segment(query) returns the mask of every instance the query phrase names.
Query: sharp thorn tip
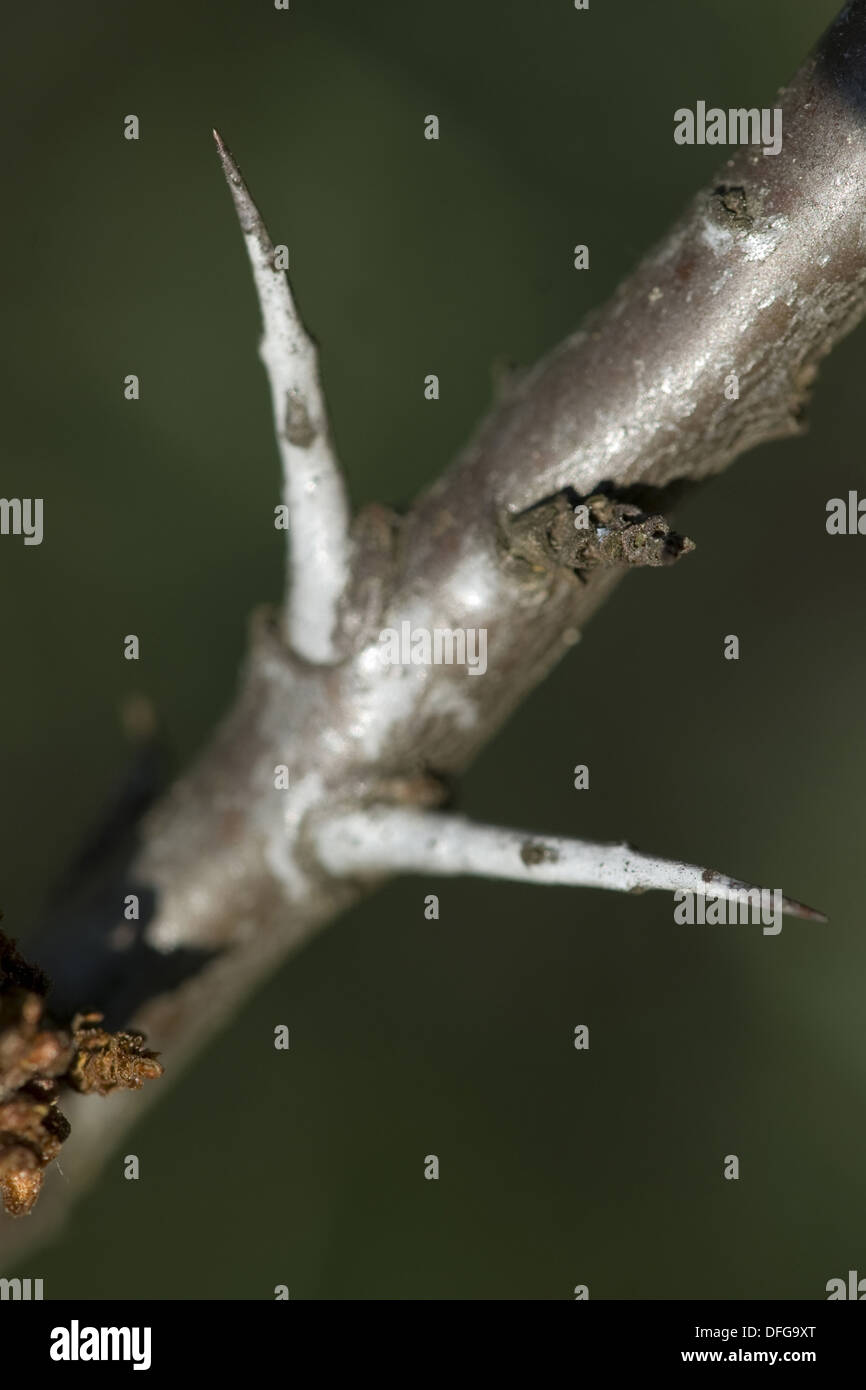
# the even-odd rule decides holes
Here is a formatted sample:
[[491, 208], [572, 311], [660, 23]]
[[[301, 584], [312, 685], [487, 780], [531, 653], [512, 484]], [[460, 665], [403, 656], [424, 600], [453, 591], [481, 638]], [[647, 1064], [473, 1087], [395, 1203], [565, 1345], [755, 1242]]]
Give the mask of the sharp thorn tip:
[[783, 911], [789, 915], [826, 924], [830, 921], [828, 916], [820, 911], [795, 900], [783, 898], [782, 903]]

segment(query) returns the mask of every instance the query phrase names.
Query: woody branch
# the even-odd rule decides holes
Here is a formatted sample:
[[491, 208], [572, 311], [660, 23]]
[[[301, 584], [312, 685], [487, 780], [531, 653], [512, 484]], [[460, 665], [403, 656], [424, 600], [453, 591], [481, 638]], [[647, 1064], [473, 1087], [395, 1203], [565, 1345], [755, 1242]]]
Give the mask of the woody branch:
[[[83, 933], [51, 925], [27, 947], [53, 978], [58, 995], [82, 1006], [130, 1012], [173, 1076], [276, 963], [358, 895], [377, 861], [339, 850], [339, 827], [355, 827], [363, 851], [373, 853], [370, 815], [388, 826], [390, 857], [377, 860], [382, 874], [404, 866], [444, 870], [446, 857], [424, 857], [418, 834], [433, 826], [446, 780], [457, 775], [566, 650], [625, 570], [602, 553], [578, 572], [554, 543], [545, 510], [563, 490], [590, 501], [601, 488], [609, 506], [625, 504], [624, 489], [660, 489], [717, 472], [752, 445], [798, 431], [818, 360], [861, 318], [866, 300], [866, 240], [861, 189], [866, 185], [866, 0], [848, 5], [780, 100], [786, 134], [778, 157], [744, 150], [733, 157], [604, 309], [524, 377], [494, 411], [457, 463], [400, 519], [383, 508], [369, 508], [354, 521], [349, 552], [344, 547], [342, 486], [337, 482], [307, 493], [332, 500], [329, 515], [307, 511], [311, 533], [331, 527], [325, 603], [306, 597], [324, 626], [306, 636], [302, 611], [283, 629], [270, 613], [257, 616], [238, 701], [199, 761], [142, 823], [137, 851], [122, 880], [147, 892], [153, 908], [132, 946], [115, 940], [116, 916], [106, 912]], [[72, 1106], [73, 1137], [63, 1158], [67, 1185], [50, 1182], [33, 1218], [2, 1235], [7, 1259], [50, 1228], [142, 1106], [119, 1096], [110, 1108]], [[423, 628], [486, 628], [490, 660], [482, 680], [448, 666], [382, 669], [376, 638], [405, 620]], [[275, 791], [274, 766], [290, 768], [290, 790]], [[730, 400], [724, 386], [733, 371], [739, 380], [739, 400]], [[485, 831], [488, 851], [509, 832]], [[292, 391], [276, 364], [270, 378]], [[436, 819], [444, 843], [454, 827]], [[293, 558], [293, 582], [306, 578]]]

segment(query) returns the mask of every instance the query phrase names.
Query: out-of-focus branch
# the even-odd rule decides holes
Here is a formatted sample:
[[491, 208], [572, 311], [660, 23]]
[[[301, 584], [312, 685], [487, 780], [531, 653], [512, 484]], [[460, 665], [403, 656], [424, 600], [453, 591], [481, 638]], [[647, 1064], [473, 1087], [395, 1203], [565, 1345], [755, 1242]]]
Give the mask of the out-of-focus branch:
[[[368, 508], [355, 522], [341, 621], [342, 656], [326, 667], [300, 657], [333, 662], [336, 581], [321, 609], [313, 589], [321, 577], [293, 559], [293, 577], [308, 597], [292, 596], [293, 651], [277, 614], [257, 615], [238, 701], [199, 761], [144, 821], [133, 857], [116, 865], [98, 911], [46, 927], [27, 947], [71, 1006], [127, 1014], [162, 1056], [168, 1081], [274, 966], [363, 890], [321, 827], [338, 817], [389, 816], [386, 807], [431, 814], [449, 777], [458, 774], [568, 647], [623, 572], [593, 516], [594, 536], [578, 555], [551, 535], [542, 504], [567, 488], [569, 505], [602, 492], [613, 509], [628, 501], [622, 490], [706, 477], [752, 444], [797, 430], [817, 361], [862, 315], [866, 298], [866, 0], [846, 8], [781, 100], [785, 135], [778, 157], [747, 150], [730, 160], [665, 240], [626, 281], [610, 305], [523, 379], [491, 416], [460, 460], [400, 520], [382, 508]], [[93, 1175], [141, 1105], [124, 1097], [69, 1112], [74, 1132], [64, 1151], [65, 1186], [48, 1173], [45, 1193], [28, 1223], [0, 1225], [6, 1263], [51, 1227]], [[379, 635], [408, 623], [411, 630], [484, 630], [489, 662], [476, 680], [457, 665], [382, 665]], [[270, 243], [238, 182], [233, 184], [261, 294], [277, 294], [268, 265]], [[272, 363], [278, 433], [285, 425], [286, 394], [298, 384]], [[125, 893], [138, 893], [144, 910], [133, 931], [120, 919]], [[319, 440], [326, 435], [311, 394], [304, 403]], [[506, 832], [494, 857], [508, 867], [512, 840]], [[724, 388], [731, 372], [739, 379], [739, 399], [729, 399]], [[324, 626], [304, 630], [305, 601]]]

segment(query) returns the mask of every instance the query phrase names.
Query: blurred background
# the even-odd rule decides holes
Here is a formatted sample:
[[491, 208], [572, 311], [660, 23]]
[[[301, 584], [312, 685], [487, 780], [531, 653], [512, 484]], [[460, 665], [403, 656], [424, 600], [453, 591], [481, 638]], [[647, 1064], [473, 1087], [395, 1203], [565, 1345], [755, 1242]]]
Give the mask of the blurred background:
[[[699, 548], [674, 570], [631, 575], [570, 654], [465, 777], [458, 805], [475, 817], [562, 834], [619, 839], [778, 887], [830, 913], [829, 927], [788, 920], [774, 939], [751, 927], [677, 927], [668, 895], [638, 897], [427, 878], [397, 880], [295, 955], [126, 1140], [62, 1234], [17, 1272], [44, 1278], [46, 1297], [270, 1298], [280, 1282], [298, 1299], [569, 1299], [583, 1282], [593, 1298], [824, 1298], [827, 1279], [866, 1268], [863, 990], [864, 570], [866, 539], [825, 535], [826, 500], [866, 486], [865, 326], [823, 366], [805, 438], [759, 449], [691, 498], [676, 518]], [[4, 57], [3, 406], [2, 495], [46, 498], [44, 544], [0, 541], [3, 682], [0, 896], [5, 929], [25, 942], [53, 883], [115, 787], [129, 758], [117, 710], [134, 691], [154, 700], [182, 763], [194, 754], [232, 698], [248, 610], [281, 594], [282, 554], [271, 520], [279, 484], [266, 383], [256, 356], [257, 314], [245, 253], [210, 137], [216, 124], [232, 147], [277, 241], [289, 243], [295, 294], [320, 347], [334, 430], [355, 502], [406, 502], [446, 465], [489, 404], [497, 362], [532, 363], [607, 295], [716, 167], [718, 150], [673, 145], [673, 110], [682, 105], [767, 106], [838, 8], [833, 0], [597, 0], [582, 14], [568, 0], [294, 1], [288, 14], [265, 0], [70, 6], [50, 1], [9, 13]], [[122, 660], [123, 634], [143, 639], [137, 666]], [[142, 1179], [124, 1181], [122, 1153], [139, 1154]], [[590, 245], [590, 273], [572, 270], [575, 243]], [[291, 1052], [274, 1052], [274, 1024], [290, 1025]], [[141, 401], [123, 401], [123, 376], [140, 375]], [[722, 660], [725, 634], [741, 636], [740, 662]], [[591, 790], [573, 790], [574, 764], [590, 764]], [[422, 399], [428, 372], [441, 375], [441, 401]], [[439, 1154], [441, 1181], [423, 1180], [425, 1154]], [[441, 920], [424, 920], [424, 895], [440, 894]], [[422, 139], [426, 114], [440, 116], [439, 143]], [[740, 1156], [740, 1181], [722, 1179], [728, 1153]], [[142, 123], [137, 144], [121, 137], [128, 113]], [[590, 1026], [589, 1052], [572, 1047], [579, 1023]], [[632, 671], [646, 673], [635, 705]]]

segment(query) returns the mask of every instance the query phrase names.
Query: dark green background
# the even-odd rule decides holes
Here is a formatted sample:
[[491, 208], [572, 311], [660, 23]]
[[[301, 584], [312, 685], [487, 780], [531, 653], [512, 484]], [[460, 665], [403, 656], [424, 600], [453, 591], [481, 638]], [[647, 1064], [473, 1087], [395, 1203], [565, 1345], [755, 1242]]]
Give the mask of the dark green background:
[[[823, 1297], [827, 1279], [866, 1266], [863, 994], [864, 940], [862, 589], [866, 540], [825, 535], [826, 499], [865, 485], [864, 328], [823, 367], [806, 438], [757, 450], [689, 501], [678, 518], [699, 549], [677, 568], [629, 578], [552, 678], [531, 698], [463, 782], [459, 804], [478, 817], [567, 834], [620, 839], [769, 883], [828, 910], [830, 927], [791, 922], [773, 939], [750, 927], [676, 927], [669, 899], [428, 879], [400, 880], [322, 934], [280, 971], [122, 1147], [140, 1155], [142, 1180], [125, 1182], [119, 1153], [60, 1238], [18, 1272], [45, 1278], [47, 1297], [270, 1298], [280, 1282], [297, 1298], [569, 1298], [579, 1282], [596, 1298]], [[287, 15], [268, 3], [145, 1], [137, 5], [49, 3], [9, 13], [4, 58], [2, 496], [45, 496], [46, 540], [39, 548], [2, 538], [3, 761], [0, 896], [8, 930], [23, 935], [126, 764], [117, 706], [133, 688], [152, 696], [186, 760], [230, 701], [250, 607], [281, 592], [281, 544], [271, 525], [279, 478], [247, 261], [209, 135], [216, 123], [232, 146], [277, 240], [290, 243], [296, 295], [320, 344], [337, 440], [355, 501], [406, 501], [446, 464], [488, 404], [495, 361], [532, 362], [606, 295], [715, 167], [718, 151], [674, 146], [672, 112], [681, 104], [768, 105], [837, 7], [832, 0], [597, 0], [582, 14], [567, 0], [294, 0]], [[144, 657], [134, 669], [120, 655], [122, 634], [140, 633]], [[571, 269], [575, 242], [590, 244], [591, 272]], [[572, 790], [574, 763], [591, 765], [591, 791]], [[141, 375], [141, 402], [122, 400], [122, 377]], [[291, 1026], [292, 1052], [274, 1053], [276, 1022]], [[441, 375], [441, 402], [423, 401], [423, 376]], [[441, 921], [423, 920], [424, 894], [441, 894]], [[741, 661], [722, 660], [723, 636], [740, 634]], [[421, 138], [428, 111], [442, 120], [438, 145]], [[573, 1050], [575, 1024], [590, 1024], [591, 1051]], [[426, 1153], [440, 1155], [441, 1181], [423, 1181]], [[741, 1180], [722, 1180], [726, 1153], [740, 1155]], [[121, 138], [128, 112], [142, 121], [137, 145]]]

